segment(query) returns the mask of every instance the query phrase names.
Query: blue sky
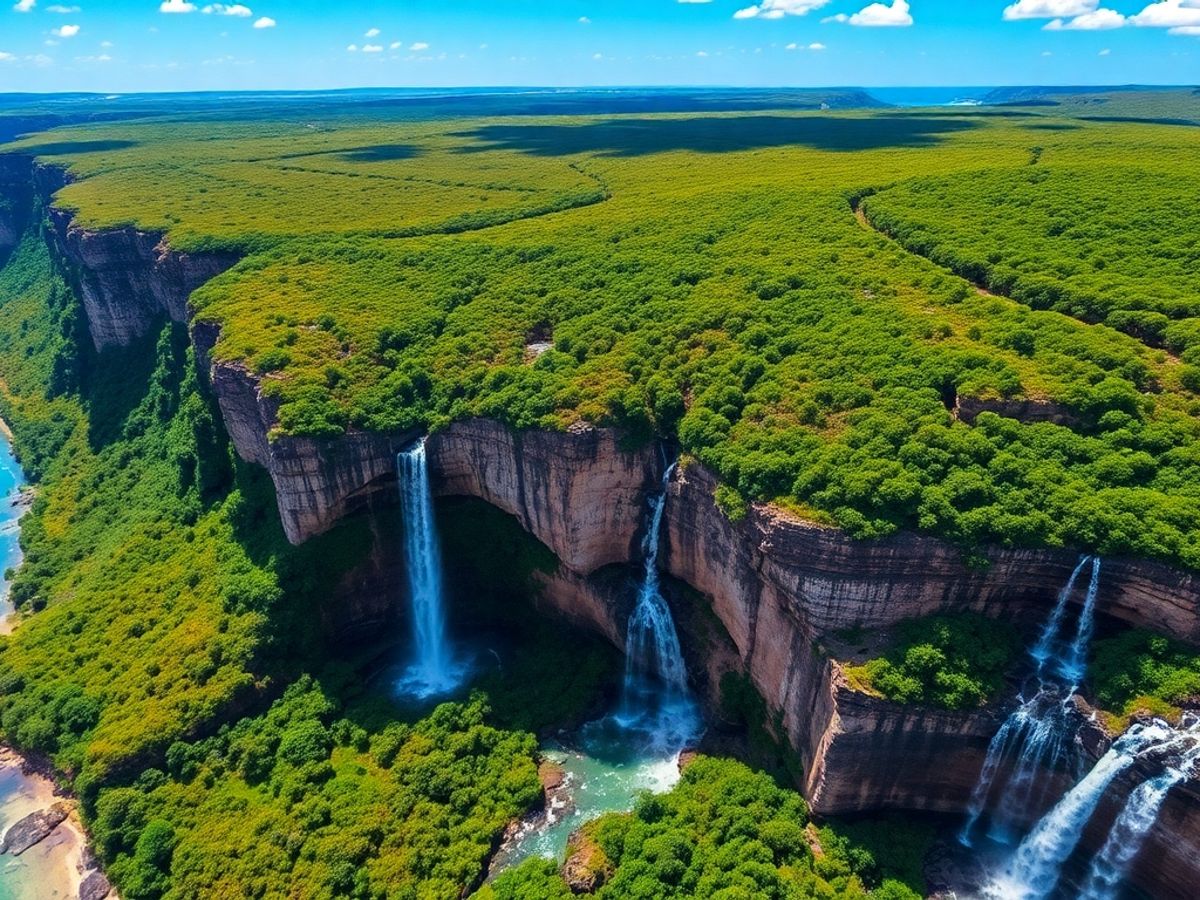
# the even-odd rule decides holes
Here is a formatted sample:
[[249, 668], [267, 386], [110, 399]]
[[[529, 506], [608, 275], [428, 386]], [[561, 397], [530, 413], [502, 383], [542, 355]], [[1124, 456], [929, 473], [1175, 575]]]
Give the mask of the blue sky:
[[0, 0], [0, 91], [253, 89], [376, 86], [571, 85], [950, 85], [1200, 83], [1200, 0], [810, 0], [558, 0], [243, 0], [217, 5], [201, 0]]

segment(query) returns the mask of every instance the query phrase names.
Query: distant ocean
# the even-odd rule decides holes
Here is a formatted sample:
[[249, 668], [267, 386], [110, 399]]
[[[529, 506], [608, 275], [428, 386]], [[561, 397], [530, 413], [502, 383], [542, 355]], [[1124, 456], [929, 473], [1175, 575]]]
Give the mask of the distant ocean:
[[867, 88], [866, 92], [875, 98], [890, 105], [904, 107], [943, 106], [971, 106], [982, 105], [984, 98], [995, 89], [990, 87], [891, 87], [887, 88]]

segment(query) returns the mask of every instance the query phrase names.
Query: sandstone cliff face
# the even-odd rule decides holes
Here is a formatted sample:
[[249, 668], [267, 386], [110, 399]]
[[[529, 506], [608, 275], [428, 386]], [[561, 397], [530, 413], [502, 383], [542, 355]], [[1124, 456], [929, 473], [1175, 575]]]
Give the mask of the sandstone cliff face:
[[196, 288], [236, 264], [238, 257], [231, 253], [184, 253], [171, 249], [162, 234], [146, 232], [130, 227], [97, 231], [86, 229], [75, 223], [71, 212], [52, 206], [53, 195], [70, 181], [67, 173], [59, 167], [38, 166], [33, 177], [46, 204], [58, 255], [71, 262], [95, 349], [127, 345], [167, 317], [182, 324], [188, 322], [188, 298]]

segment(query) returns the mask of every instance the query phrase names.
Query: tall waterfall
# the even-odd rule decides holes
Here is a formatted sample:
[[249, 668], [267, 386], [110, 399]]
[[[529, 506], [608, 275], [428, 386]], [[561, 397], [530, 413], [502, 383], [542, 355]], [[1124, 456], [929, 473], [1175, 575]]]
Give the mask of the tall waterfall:
[[[1035, 664], [1036, 692], [1022, 701], [1008, 717], [990, 743], [984, 765], [969, 802], [967, 820], [958, 838], [964, 845], [971, 846], [973, 831], [997, 786], [996, 779], [1005, 761], [1013, 761], [996, 816], [1000, 821], [1014, 821], [1031, 805], [1043, 799], [1046, 781], [1038, 777], [1042, 771], [1057, 765], [1071, 731], [1072, 709], [1069, 701], [1083, 676], [1093, 624], [1101, 567], [1101, 558], [1083, 556], [1058, 595], [1054, 608], [1029, 652]], [[1083, 607], [1072, 639], [1068, 642], [1064, 637], [1066, 613], [1080, 576], [1090, 561], [1091, 573]]]
[[698, 725], [698, 714], [687, 684], [687, 671], [677, 631], [669, 608], [661, 592], [658, 558], [668, 485], [676, 467], [671, 464], [664, 474], [661, 493], [653, 498], [647, 530], [643, 543], [644, 571], [635, 606], [627, 624], [626, 661], [622, 708], [617, 718], [624, 726], [648, 733], [651, 743], [663, 749], [681, 749], [685, 743], [695, 737]]
[[1132, 792], [1109, 834], [1105, 843], [1093, 861], [1082, 894], [1083, 900], [1111, 900], [1116, 896], [1122, 880], [1141, 849], [1170, 791], [1189, 777], [1200, 760], [1200, 717], [1186, 717], [1178, 733], [1179, 758], [1169, 764], [1163, 773], [1142, 783]]
[[1181, 732], [1158, 720], [1148, 725], [1137, 724], [1114, 743], [1089, 773], [1039, 822], [1021, 844], [1004, 869], [984, 891], [989, 900], [1041, 900], [1050, 896], [1058, 885], [1062, 867], [1079, 844], [1085, 828], [1113, 781], [1142, 757], [1182, 753], [1182, 760], [1161, 776], [1151, 779], [1134, 791], [1101, 852], [1094, 861], [1084, 896], [1109, 898], [1141, 844], [1171, 786], [1185, 778], [1200, 755], [1200, 726]]
[[414, 644], [414, 658], [401, 683], [401, 690], [421, 697], [449, 692], [457, 685], [461, 672], [456, 667], [446, 640], [442, 564], [428, 471], [425, 441], [423, 437], [413, 448], [397, 455], [397, 467], [403, 522], [404, 546]]

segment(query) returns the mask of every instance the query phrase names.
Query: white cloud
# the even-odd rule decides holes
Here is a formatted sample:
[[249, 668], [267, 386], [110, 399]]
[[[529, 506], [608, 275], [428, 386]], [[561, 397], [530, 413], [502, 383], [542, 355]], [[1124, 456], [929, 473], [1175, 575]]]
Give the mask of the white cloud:
[[31, 12], [36, 5], [36, 0], [20, 0], [12, 7], [16, 12], [23, 13]]
[[593, 54], [592, 59], [598, 61], [605, 59], [602, 53], [597, 52]]
[[808, 49], [812, 51], [823, 51], [827, 49], [826, 45], [819, 42], [815, 42], [808, 45]]
[[1139, 13], [1129, 17], [1129, 22], [1140, 27], [1159, 27], [1173, 29], [1172, 33], [1180, 33], [1176, 29], [1200, 26], [1200, 0], [1161, 0], [1147, 6]]
[[64, 25], [56, 29], [52, 29], [51, 33], [60, 38], [71, 38], [77, 35], [81, 31], [81, 26], [77, 25]]
[[1068, 18], [1085, 15], [1096, 10], [1100, 0], [1019, 0], [1004, 9], [1003, 19], [1009, 21], [1044, 18]]
[[708, 52], [701, 50], [696, 53], [696, 57], [705, 58], [709, 56]]
[[10, 62], [16, 60], [16, 56], [10, 52], [0, 51], [0, 62]]
[[1098, 56], [1105, 57], [1111, 55], [1111, 48], [1106, 48], [1099, 51]]
[[1171, 28], [1168, 33], [1172, 35], [1181, 36], [1193, 36], [1200, 37], [1200, 25], [1182, 26]]
[[737, 10], [734, 14], [735, 19], [761, 18], [766, 19], [778, 19], [788, 16], [802, 16], [813, 10], [826, 6], [829, 0], [762, 0], [758, 4]]
[[164, 0], [160, 5], [160, 12], [170, 14], [182, 14], [194, 12], [197, 8], [196, 5], [188, 0]]
[[59, 4], [54, 4], [46, 8], [47, 12], [58, 14], [72, 14], [80, 12], [82, 9], [78, 6], [67, 6]]
[[384, 48], [380, 45], [370, 44], [364, 44], [361, 50], [364, 53], [378, 53], [382, 52]]
[[431, 47], [427, 42], [415, 42], [408, 49], [413, 52], [419, 52], [427, 50]]
[[826, 49], [826, 45], [818, 42], [811, 43], [806, 46], [793, 42], [786, 45], [785, 49], [789, 51], [794, 51], [806, 49], [813, 51], [822, 51]]
[[403, 45], [401, 41], [393, 41], [389, 46], [389, 50], [396, 51], [402, 49]]
[[255, 21], [253, 25], [253, 29], [268, 29], [276, 27], [277, 23], [275, 19], [264, 16]]
[[217, 3], [205, 6], [201, 11], [205, 14], [239, 17], [243, 18], [252, 16], [252, 10], [247, 6], [240, 4], [226, 5]]
[[1101, 8], [1092, 12], [1081, 15], [1067, 21], [1060, 19], [1055, 19], [1045, 25], [1043, 29], [1052, 31], [1065, 30], [1083, 30], [1088, 31], [1109, 30], [1123, 27], [1127, 23], [1124, 15], [1116, 11], [1105, 8]]
[[913, 19], [910, 13], [910, 6], [907, 0], [892, 0], [891, 5], [881, 2], [872, 3], [844, 20], [852, 26], [871, 27], [905, 27], [913, 25]]
[[359, 48], [358, 48], [357, 44], [352, 43], [345, 48], [349, 52], [357, 52]]
[[114, 45], [112, 41], [105, 40], [100, 43], [100, 47], [104, 49], [111, 49]]
[[1053, 53], [1050, 51], [1043, 51], [1041, 54], [1042, 57], [1052, 57]]
[[583, 16], [578, 19], [579, 24], [588, 25], [592, 24], [592, 20], [587, 16]]
[[75, 61], [81, 63], [103, 63], [110, 62], [112, 58], [106, 54], [99, 54], [101, 55], [83, 56], [79, 56], [75, 57]]
[[381, 32], [379, 28], [374, 27], [365, 32], [364, 37], [369, 38], [374, 38], [380, 35]]

